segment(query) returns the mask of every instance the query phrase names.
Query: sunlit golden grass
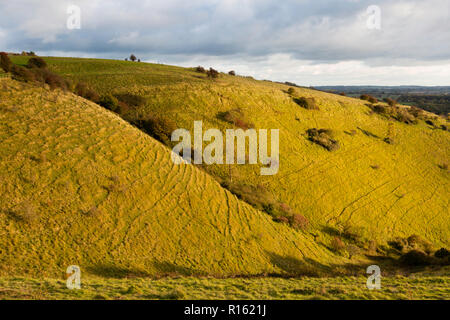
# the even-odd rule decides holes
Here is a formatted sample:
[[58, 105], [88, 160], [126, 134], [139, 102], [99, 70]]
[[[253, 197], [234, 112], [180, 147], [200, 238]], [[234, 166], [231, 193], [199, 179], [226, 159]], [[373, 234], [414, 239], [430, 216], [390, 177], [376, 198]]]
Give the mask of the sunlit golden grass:
[[[323, 229], [329, 227], [339, 229], [348, 224], [364, 228], [364, 237], [383, 243], [396, 236], [406, 237], [418, 233], [438, 246], [450, 246], [449, 201], [449, 172], [439, 167], [449, 161], [450, 147], [449, 132], [430, 127], [421, 121], [416, 125], [410, 125], [390, 120], [373, 113], [364, 101], [303, 88], [296, 88], [292, 96], [287, 93], [287, 86], [274, 83], [224, 75], [216, 80], [207, 80], [205, 76], [190, 69], [161, 65], [105, 60], [58, 58], [47, 58], [51, 69], [78, 81], [84, 81], [101, 93], [114, 93], [129, 92], [144, 96], [147, 100], [147, 104], [131, 112], [137, 114], [156, 112], [174, 119], [179, 126], [192, 130], [194, 120], [203, 120], [205, 128], [229, 128], [230, 124], [219, 119], [216, 114], [239, 108], [257, 128], [280, 129], [280, 173], [274, 177], [261, 177], [257, 166], [236, 166], [234, 179], [267, 186], [280, 202], [288, 203], [293, 209], [307, 217], [316, 231], [321, 234], [320, 241], [328, 246], [331, 239]], [[332, 129], [342, 148], [332, 153], [308, 140], [306, 131], [311, 128]], [[314, 97], [320, 110], [308, 110], [300, 107], [293, 101], [295, 97]], [[226, 179], [230, 171], [226, 165], [207, 168], [212, 175]], [[389, 136], [395, 143], [389, 144], [383, 140]], [[444, 123], [445, 119], [438, 119], [437, 123]], [[18, 57], [17, 63], [27, 58]]]
[[60, 276], [69, 265], [79, 265], [84, 273], [107, 277], [180, 275], [205, 275], [220, 276], [274, 273], [314, 274], [328, 271], [329, 265], [346, 262], [314, 242], [309, 234], [293, 231], [289, 227], [275, 223], [265, 214], [238, 200], [203, 171], [188, 165], [175, 166], [172, 162], [170, 150], [108, 111], [75, 95], [5, 79], [0, 87], [0, 174], [1, 179], [0, 192], [0, 275]]
[[221, 279], [182, 277], [181, 278], [152, 280], [139, 278], [135, 279], [114, 279], [90, 278], [82, 280], [82, 290], [68, 290], [65, 281], [51, 279], [7, 278], [0, 278], [0, 299], [56, 299], [111, 300], [115, 299], [178, 300], [232, 299], [245, 300], [318, 300], [322, 299], [351, 300], [387, 300], [394, 299], [398, 300], [439, 299], [446, 300], [450, 299], [450, 278], [448, 272], [430, 275], [425, 273], [408, 276], [382, 277], [381, 290], [368, 290], [366, 286], [367, 278], [363, 276], [328, 278], [308, 278], [294, 279], [272, 278], [240, 279]]
[[[170, 159], [170, 150], [105, 109], [74, 95], [13, 81], [3, 77], [0, 81], [0, 192], [0, 276], [17, 275], [59, 277], [68, 265], [77, 264], [88, 275], [106, 277], [154, 277], [170, 275], [227, 277], [237, 275], [289, 274], [298, 275], [360, 274], [371, 261], [361, 253], [350, 259], [348, 252], [334, 253], [331, 247], [334, 236], [349, 226], [359, 229], [367, 247], [369, 239], [381, 246], [397, 236], [406, 237], [416, 233], [431, 242], [436, 249], [450, 246], [449, 201], [449, 172], [441, 166], [449, 161], [450, 145], [449, 132], [433, 128], [421, 121], [415, 125], [402, 124], [372, 113], [367, 102], [298, 87], [291, 96], [286, 85], [221, 74], [220, 79], [210, 80], [191, 69], [170, 66], [107, 60], [60, 58], [46, 58], [50, 69], [77, 82], [82, 80], [101, 94], [133, 93], [146, 98], [146, 104], [128, 111], [124, 116], [144, 115], [151, 112], [169, 117], [180, 127], [192, 130], [194, 120], [202, 120], [205, 128], [226, 129], [233, 125], [220, 119], [219, 113], [239, 109], [256, 128], [280, 129], [280, 173], [272, 177], [260, 177], [259, 166], [211, 166], [204, 171], [192, 166], [174, 166]], [[266, 186], [280, 203], [285, 203], [310, 221], [310, 229], [298, 231], [273, 221], [270, 216], [251, 207], [221, 187], [215, 179], [229, 180], [231, 172], [233, 181]], [[341, 149], [331, 152], [308, 140], [306, 132], [310, 128], [331, 129]], [[404, 292], [405, 281], [390, 295], [372, 296], [376, 298], [443, 298], [440, 293], [432, 297], [428, 281], [416, 295]], [[314, 97], [320, 110], [306, 110], [294, 102], [295, 97]], [[339, 298], [364, 298], [368, 293], [364, 290], [352, 297], [353, 284]], [[249, 297], [272, 298], [256, 289]], [[277, 298], [308, 298], [286, 292]], [[330, 298], [330, 294], [315, 290], [312, 296]], [[12, 57], [15, 63], [26, 64], [27, 57]], [[191, 298], [212, 294], [200, 289]], [[240, 297], [240, 293], [233, 292], [218, 298]], [[42, 298], [56, 298], [52, 294], [41, 291]], [[283, 279], [268, 280], [274, 288]], [[135, 280], [117, 280], [126, 287]], [[55, 280], [49, 280], [52, 286], [62, 286]], [[388, 137], [393, 138], [393, 145], [383, 141]], [[448, 288], [448, 279], [444, 278], [442, 286]], [[36, 298], [34, 289], [27, 293]], [[317, 278], [303, 281], [323, 281]], [[108, 298], [117, 298], [115, 292]]]

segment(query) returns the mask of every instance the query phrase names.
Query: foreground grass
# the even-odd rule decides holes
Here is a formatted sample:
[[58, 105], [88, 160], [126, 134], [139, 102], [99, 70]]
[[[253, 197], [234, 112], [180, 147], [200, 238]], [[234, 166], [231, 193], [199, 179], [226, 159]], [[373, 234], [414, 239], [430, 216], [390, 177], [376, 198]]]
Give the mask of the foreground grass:
[[366, 285], [366, 277], [310, 278], [293, 279], [273, 278], [238, 279], [182, 278], [153, 280], [147, 279], [109, 279], [95, 278], [82, 280], [82, 290], [68, 290], [64, 280], [47, 279], [41, 280], [22, 278], [0, 278], [0, 299], [71, 299], [96, 300], [111, 299], [180, 300], [234, 299], [247, 300], [257, 299], [268, 300], [283, 300], [336, 299], [340, 300], [381, 299], [409, 300], [428, 299], [434, 300], [441, 299], [450, 299], [450, 274], [440, 275], [415, 274], [408, 276], [398, 276], [382, 278], [382, 290], [367, 290]]

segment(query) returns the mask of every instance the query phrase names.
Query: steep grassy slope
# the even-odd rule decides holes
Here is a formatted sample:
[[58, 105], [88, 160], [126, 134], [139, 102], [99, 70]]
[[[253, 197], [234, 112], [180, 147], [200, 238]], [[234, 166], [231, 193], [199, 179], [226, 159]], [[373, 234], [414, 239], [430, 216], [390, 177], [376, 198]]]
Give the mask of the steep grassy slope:
[[[223, 130], [233, 126], [218, 119], [217, 113], [240, 108], [257, 128], [280, 129], [280, 173], [274, 177], [261, 177], [257, 166], [236, 166], [236, 175], [233, 179], [266, 186], [275, 194], [279, 201], [287, 203], [296, 211], [306, 216], [319, 234], [318, 242], [329, 246], [334, 229], [340, 230], [346, 225], [363, 228], [364, 237], [383, 243], [397, 236], [406, 237], [417, 233], [439, 246], [450, 246], [449, 201], [449, 172], [438, 167], [450, 160], [450, 132], [430, 127], [422, 121], [415, 126], [389, 120], [370, 112], [369, 107], [362, 101], [307, 89], [296, 89], [295, 95], [299, 97], [314, 97], [318, 103], [320, 110], [307, 110], [298, 106], [286, 92], [288, 87], [284, 85], [225, 75], [213, 81], [192, 70], [175, 67], [118, 61], [83, 59], [47, 58], [50, 68], [77, 81], [84, 81], [101, 93], [120, 93], [131, 92], [148, 98], [146, 105], [130, 112], [143, 115], [150, 111], [166, 115], [175, 120], [178, 126], [192, 130], [194, 120], [203, 120], [205, 128], [219, 128]], [[332, 153], [308, 140], [304, 132], [311, 128], [327, 128], [333, 130], [341, 146], [340, 150]], [[215, 175], [227, 179], [230, 170], [226, 165], [207, 169]], [[391, 145], [382, 140], [392, 134], [396, 143]], [[25, 63], [26, 58], [16, 57], [16, 63]]]
[[308, 272], [312, 267], [325, 270], [326, 265], [343, 262], [303, 234], [271, 221], [269, 217], [237, 199], [201, 170], [189, 165], [176, 166], [172, 164], [170, 150], [125, 122], [114, 114], [82, 98], [58, 90], [52, 91], [4, 78], [0, 82], [0, 274], [44, 276], [61, 276], [69, 265], [78, 264], [84, 273], [118, 277], [134, 275], [191, 274], [225, 275], [294, 272]]

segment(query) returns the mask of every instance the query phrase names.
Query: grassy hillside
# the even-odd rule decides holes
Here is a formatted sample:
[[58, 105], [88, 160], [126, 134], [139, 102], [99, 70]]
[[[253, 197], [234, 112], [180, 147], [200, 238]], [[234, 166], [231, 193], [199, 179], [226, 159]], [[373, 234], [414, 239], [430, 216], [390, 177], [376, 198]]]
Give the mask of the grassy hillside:
[[37, 280], [17, 277], [13, 278], [0, 278], [0, 298], [19, 299], [89, 299], [103, 300], [116, 299], [124, 300], [128, 299], [175, 300], [179, 299], [200, 300], [210, 299], [269, 300], [318, 300], [325, 299], [348, 300], [375, 300], [379, 299], [388, 300], [392, 299], [403, 300], [434, 300], [439, 299], [446, 300], [450, 299], [450, 284], [449, 269], [438, 273], [426, 271], [410, 276], [383, 277], [381, 290], [367, 290], [366, 285], [367, 278], [362, 276], [354, 277], [287, 279], [279, 278], [231, 279], [184, 278], [151, 280], [145, 279], [104, 279], [100, 278], [82, 279], [82, 290], [67, 290], [65, 281], [52, 279]]
[[[194, 120], [203, 120], [205, 128], [219, 128], [224, 130], [233, 126], [219, 119], [218, 114], [239, 108], [256, 128], [280, 129], [280, 173], [274, 177], [260, 177], [258, 166], [237, 166], [232, 170], [227, 166], [209, 167], [208, 171], [214, 176], [223, 180], [230, 179], [230, 171], [234, 180], [256, 185], [261, 184], [271, 191], [279, 202], [285, 203], [308, 218], [312, 225], [311, 231], [318, 235], [316, 243], [329, 247], [334, 234], [349, 226], [360, 231], [364, 238], [384, 243], [395, 237], [406, 237], [417, 234], [429, 240], [437, 247], [450, 245], [449, 202], [449, 173], [445, 166], [450, 158], [450, 145], [449, 132], [431, 126], [422, 121], [414, 125], [391, 120], [371, 112], [365, 101], [296, 87], [293, 97], [287, 93], [288, 87], [284, 85], [225, 75], [216, 80], [208, 80], [205, 75], [193, 70], [169, 66], [106, 60], [57, 58], [48, 58], [49, 68], [76, 81], [84, 81], [101, 94], [133, 93], [147, 98], [144, 105], [130, 110], [122, 116], [129, 117], [155, 112], [174, 119], [178, 126], [192, 130]], [[307, 139], [306, 131], [311, 128], [332, 129], [341, 148], [334, 152], [330, 152]], [[320, 110], [306, 110], [294, 102], [295, 97], [314, 97]], [[390, 135], [395, 140], [395, 144], [388, 144], [383, 140]], [[14, 62], [26, 64], [26, 57], [16, 57]], [[438, 125], [445, 124], [445, 119], [436, 119]]]
[[326, 273], [328, 265], [345, 263], [344, 258], [334, 257], [327, 249], [313, 242], [311, 236], [273, 222], [268, 215], [254, 209], [224, 189], [211, 177], [193, 166], [172, 164], [170, 150], [104, 108], [72, 94], [44, 88], [4, 78], [0, 80], [0, 235], [0, 275], [23, 275], [61, 277], [69, 265], [78, 264], [85, 274], [118, 277], [141, 276], [158, 276], [170, 274], [227, 276], [272, 273], [311, 273], [313, 268]]

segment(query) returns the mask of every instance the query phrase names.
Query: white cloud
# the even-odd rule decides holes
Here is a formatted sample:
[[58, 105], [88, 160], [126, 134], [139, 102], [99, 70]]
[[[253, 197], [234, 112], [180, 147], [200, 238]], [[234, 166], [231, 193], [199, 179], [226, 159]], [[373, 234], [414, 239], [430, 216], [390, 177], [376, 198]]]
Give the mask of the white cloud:
[[[398, 75], [410, 75], [409, 81], [441, 83], [449, 84], [450, 80], [438, 70], [447, 70], [446, 61], [450, 60], [450, 23], [449, 14], [450, 0], [377, 0], [382, 12], [382, 30], [370, 30], [366, 27], [367, 7], [374, 2], [370, 0], [324, 1], [306, 0], [302, 1], [292, 0], [132, 0], [128, 1], [110, 0], [76, 0], [70, 1], [36, 0], [3, 2], [0, 14], [0, 26], [5, 34], [0, 39], [3, 50], [32, 50], [39, 53], [58, 52], [97, 57], [122, 58], [134, 52], [144, 59], [178, 62], [185, 64], [200, 57], [225, 67], [237, 65], [236, 69], [242, 73], [253, 74], [258, 77], [317, 84], [332, 81], [346, 83], [361, 81], [365, 83], [377, 83], [391, 81], [403, 81]], [[69, 4], [80, 5], [82, 17], [82, 30], [66, 30], [66, 9]], [[362, 78], [354, 79], [355, 70], [365, 74]]]

